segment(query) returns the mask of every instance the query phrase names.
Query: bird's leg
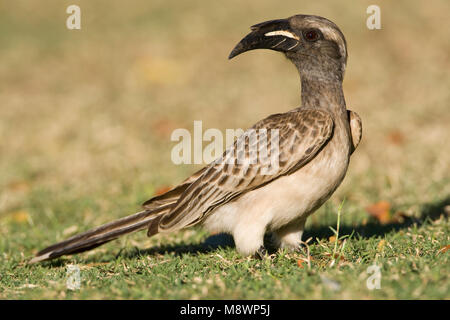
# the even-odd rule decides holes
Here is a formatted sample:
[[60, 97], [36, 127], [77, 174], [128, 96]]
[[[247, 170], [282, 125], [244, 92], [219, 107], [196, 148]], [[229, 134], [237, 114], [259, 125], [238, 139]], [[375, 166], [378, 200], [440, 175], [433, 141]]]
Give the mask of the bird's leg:
[[293, 251], [300, 250], [302, 236], [304, 229], [306, 218], [295, 220], [295, 221], [281, 228], [275, 232], [274, 236], [275, 240], [280, 248], [285, 248], [289, 250], [289, 251]]
[[253, 224], [241, 223], [233, 232], [233, 236], [237, 251], [241, 254], [245, 256], [253, 255], [258, 252], [262, 252], [262, 247], [264, 250], [264, 243], [265, 225], [259, 224]]

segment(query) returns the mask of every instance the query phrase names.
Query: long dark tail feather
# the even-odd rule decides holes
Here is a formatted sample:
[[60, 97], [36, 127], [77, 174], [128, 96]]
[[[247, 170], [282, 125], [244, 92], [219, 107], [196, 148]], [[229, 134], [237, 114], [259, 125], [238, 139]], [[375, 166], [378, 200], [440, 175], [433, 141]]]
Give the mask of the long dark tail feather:
[[29, 263], [34, 263], [42, 261], [49, 260], [65, 255], [83, 252], [92, 249], [117, 238], [122, 235], [143, 229], [146, 229], [154, 219], [159, 217], [166, 212], [170, 210], [172, 204], [170, 204], [161, 206], [156, 209], [145, 210], [103, 225], [80, 234], [63, 241], [50, 246], [38, 252], [34, 258], [29, 261]]

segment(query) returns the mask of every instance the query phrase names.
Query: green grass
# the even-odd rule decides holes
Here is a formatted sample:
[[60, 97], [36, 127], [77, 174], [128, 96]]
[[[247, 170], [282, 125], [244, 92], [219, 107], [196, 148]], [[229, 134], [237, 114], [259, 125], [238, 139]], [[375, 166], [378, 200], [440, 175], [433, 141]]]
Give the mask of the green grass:
[[[382, 31], [369, 31], [365, 26], [367, 0], [347, 6], [332, 0], [316, 2], [283, 1], [283, 6], [271, 0], [214, 2], [195, 0], [183, 5], [178, 1], [77, 1], [82, 10], [82, 31], [65, 30], [66, 6], [73, 3], [53, 0], [34, 2], [18, 0], [0, 3], [0, 72], [2, 76], [0, 95], [0, 299], [215, 299], [428, 299], [450, 299], [449, 251], [437, 253], [450, 243], [450, 155], [448, 151], [450, 88], [449, 58], [450, 19], [450, 1], [441, 0], [378, 1], [382, 11]], [[300, 253], [275, 252], [264, 261], [238, 256], [229, 238], [210, 234], [199, 228], [147, 238], [144, 231], [115, 241], [90, 252], [32, 266], [25, 263], [40, 249], [74, 234], [139, 210], [140, 205], [162, 187], [174, 186], [199, 168], [192, 166], [175, 166], [170, 160], [171, 132], [178, 127], [192, 130], [193, 120], [203, 120], [203, 128], [246, 128], [270, 114], [289, 110], [299, 105], [299, 80], [295, 69], [276, 52], [254, 51], [228, 62], [227, 55], [252, 24], [268, 19], [284, 17], [297, 13], [320, 14], [336, 22], [345, 34], [350, 52], [344, 83], [347, 106], [358, 113], [363, 121], [363, 140], [352, 157], [347, 176], [335, 194], [319, 211], [309, 218], [304, 236], [307, 246]], [[391, 203], [391, 212], [402, 218], [383, 224], [369, 216], [365, 208], [382, 200]], [[66, 289], [68, 264], [77, 264], [81, 272], [81, 289], [73, 291]], [[381, 267], [381, 289], [367, 289], [367, 268], [375, 264]]]
[[[28, 209], [34, 221], [20, 222], [9, 221], [2, 225], [2, 230], [13, 236], [3, 237], [0, 241], [0, 297], [6, 299], [16, 298], [23, 299], [220, 299], [391, 299], [436, 299], [449, 298], [449, 284], [450, 264], [448, 253], [438, 253], [439, 249], [449, 243], [450, 223], [444, 216], [439, 214], [444, 206], [449, 204], [449, 198], [423, 209], [421, 218], [408, 218], [403, 222], [384, 225], [369, 219], [364, 226], [348, 218], [351, 204], [347, 202], [342, 209], [342, 221], [339, 230], [339, 242], [329, 240], [334, 233], [327, 223], [309, 224], [304, 238], [308, 243], [303, 252], [291, 253], [280, 250], [273, 253], [263, 261], [239, 256], [233, 247], [232, 238], [222, 235], [210, 236], [201, 229], [186, 230], [175, 235], [159, 236], [148, 239], [143, 232], [108, 244], [92, 252], [35, 265], [27, 265], [26, 261], [36, 249], [55, 240], [63, 238], [62, 232], [72, 225], [83, 225], [75, 218], [78, 212], [101, 210], [95, 198], [71, 199], [70, 193], [64, 194], [63, 199], [51, 201], [51, 208], [44, 208], [38, 199], [50, 199], [51, 194], [43, 192], [33, 192]], [[67, 264], [75, 264], [80, 268], [81, 286], [79, 290], [67, 290]], [[372, 290], [367, 289], [367, 268], [375, 264], [381, 267], [381, 289]], [[317, 214], [325, 221], [334, 221], [335, 228], [338, 208], [329, 205]], [[116, 201], [126, 203], [135, 191], [128, 189], [122, 198]], [[92, 213], [84, 224], [93, 224], [97, 220]], [[112, 215], [118, 215], [123, 208], [119, 206]], [[53, 212], [64, 212], [56, 220]]]

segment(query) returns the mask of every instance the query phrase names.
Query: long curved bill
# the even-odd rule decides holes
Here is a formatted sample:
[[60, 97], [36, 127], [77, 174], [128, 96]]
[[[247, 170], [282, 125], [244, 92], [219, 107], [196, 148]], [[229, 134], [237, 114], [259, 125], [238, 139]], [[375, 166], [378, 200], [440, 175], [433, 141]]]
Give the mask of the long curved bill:
[[290, 28], [288, 20], [284, 19], [279, 19], [277, 20], [271, 20], [255, 25], [251, 27], [252, 32], [243, 38], [235, 47], [229, 55], [229, 59], [230, 59], [244, 52], [256, 49], [267, 49], [284, 52], [293, 51], [300, 45], [300, 39]]

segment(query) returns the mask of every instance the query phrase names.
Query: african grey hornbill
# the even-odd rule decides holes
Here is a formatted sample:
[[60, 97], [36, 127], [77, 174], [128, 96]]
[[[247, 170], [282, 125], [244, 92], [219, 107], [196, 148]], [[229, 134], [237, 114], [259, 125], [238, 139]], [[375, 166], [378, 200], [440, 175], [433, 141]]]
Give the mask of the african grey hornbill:
[[[350, 156], [361, 140], [361, 120], [357, 114], [346, 109], [342, 85], [347, 59], [346, 41], [340, 29], [332, 22], [322, 17], [307, 15], [296, 15], [286, 19], [272, 20], [252, 26], [250, 33], [239, 42], [229, 55], [230, 59], [244, 52], [255, 49], [269, 49], [282, 52], [298, 69], [301, 79], [301, 106], [286, 113], [272, 115], [258, 122], [241, 136], [225, 152], [223, 156], [205, 167], [165, 194], [154, 197], [143, 204], [145, 210], [78, 235], [40, 251], [31, 263], [46, 260], [91, 249], [127, 233], [142, 229], [148, 229], [148, 235], [174, 231], [202, 223], [209, 231], [230, 233], [233, 237], [238, 251], [245, 255], [255, 254], [262, 251], [264, 234], [270, 232], [274, 234], [277, 246], [294, 249], [299, 246], [306, 219], [328, 199], [344, 179], [349, 163]], [[251, 140], [246, 132], [256, 132], [256, 141], [265, 139], [272, 143], [272, 137], [278, 136], [278, 164], [267, 171], [268, 162], [237, 161], [238, 154], [248, 160]], [[243, 145], [245, 152], [230, 152], [239, 145]]]

